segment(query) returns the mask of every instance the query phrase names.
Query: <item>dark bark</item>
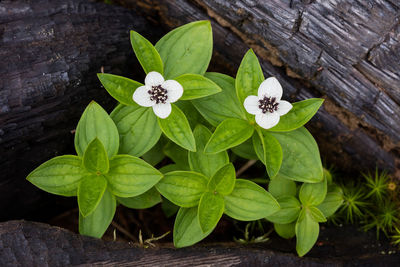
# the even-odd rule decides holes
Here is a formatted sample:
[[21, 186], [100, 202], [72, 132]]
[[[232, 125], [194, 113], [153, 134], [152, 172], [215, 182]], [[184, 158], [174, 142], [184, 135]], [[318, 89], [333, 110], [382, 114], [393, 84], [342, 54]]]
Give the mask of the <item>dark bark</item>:
[[134, 29], [139, 32], [143, 32], [154, 41], [161, 35], [156, 28], [150, 27], [146, 20], [133, 12], [120, 7], [80, 0], [40, 0], [24, 1], [0, 1], [0, 166], [0, 220], [15, 218], [41, 218], [52, 215], [48, 204], [58, 200], [57, 209], [62, 210], [61, 205], [75, 205], [75, 200], [66, 202], [61, 198], [41, 192], [24, 179], [30, 171], [49, 158], [66, 153], [74, 153], [73, 136], [71, 132], [75, 127], [84, 108], [93, 98], [109, 110], [115, 103], [100, 86], [96, 76], [103, 65], [106, 72], [142, 79], [144, 75], [135, 58], [129, 42], [129, 30]]
[[[104, 241], [97, 239], [80, 236], [58, 227], [53, 227], [45, 224], [22, 221], [11, 221], [0, 224], [0, 266], [72, 266], [84, 264], [91, 265], [114, 266], [230, 266], [378, 266], [396, 266], [400, 259], [400, 254], [385, 244], [380, 244], [377, 250], [378, 243], [354, 232], [350, 233], [355, 236], [350, 243], [345, 235], [331, 235], [329, 241], [321, 242], [305, 258], [300, 258], [292, 253], [276, 251], [276, 248], [282, 247], [282, 239], [279, 244], [275, 244], [275, 249], [267, 248], [265, 244], [261, 244], [250, 246], [243, 246], [233, 243], [228, 243], [200, 245], [183, 249], [175, 249], [169, 244], [163, 244], [157, 248], [144, 249], [130, 243]], [[357, 240], [357, 248], [349, 246], [355, 244], [353, 240]]]
[[294, 100], [298, 100], [311, 97], [322, 97], [326, 99], [324, 106], [309, 126], [320, 145], [321, 152], [327, 160], [346, 170], [359, 170], [372, 169], [376, 166], [388, 169], [400, 179], [400, 6], [400, 2], [392, 0], [334, 0], [306, 1], [294, 0], [250, 1], [246, 0], [230, 1], [208, 0], [141, 0], [118, 0], [116, 1], [152, 18], [158, 23], [169, 29], [194, 20], [210, 19], [213, 24], [215, 48], [212, 67], [217, 70], [234, 75], [242, 57], [249, 47], [253, 48], [259, 57], [266, 76], [276, 75], [283, 85], [285, 97]]

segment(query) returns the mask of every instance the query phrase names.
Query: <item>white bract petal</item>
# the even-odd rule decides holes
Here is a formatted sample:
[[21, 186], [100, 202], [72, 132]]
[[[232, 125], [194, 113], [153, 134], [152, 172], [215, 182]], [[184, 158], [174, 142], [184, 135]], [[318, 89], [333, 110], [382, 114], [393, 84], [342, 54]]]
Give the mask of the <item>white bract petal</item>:
[[163, 104], [157, 104], [153, 106], [153, 110], [157, 117], [164, 119], [168, 117], [170, 115], [172, 108], [170, 103], [167, 103]]
[[265, 97], [264, 96], [272, 98], [276, 98], [276, 101], [280, 101], [283, 91], [281, 86], [278, 80], [274, 77], [270, 77], [262, 82], [258, 90], [258, 96], [260, 99]]
[[164, 81], [164, 80], [163, 76], [160, 73], [153, 71], [147, 74], [145, 78], [145, 85], [150, 87], [155, 86], [161, 85]]
[[148, 92], [148, 88], [145, 86], [139, 86], [135, 91], [132, 97], [133, 99], [138, 105], [146, 107], [150, 107], [154, 105], [155, 103], [150, 98], [150, 96]]
[[167, 102], [171, 103], [175, 102], [182, 96], [183, 92], [183, 88], [181, 85], [181, 84], [174, 80], [166, 80], [162, 85], [163, 88], [167, 90], [167, 94], [168, 98], [167, 97]]
[[272, 128], [273, 126], [277, 125], [280, 119], [280, 117], [278, 113], [277, 112], [269, 113], [271, 112], [267, 112], [265, 113], [261, 113], [256, 115], [255, 118], [257, 124], [263, 128], [266, 129]]
[[278, 107], [276, 112], [281, 116], [282, 116], [288, 113], [292, 108], [293, 107], [292, 104], [287, 101], [283, 100], [282, 99], [279, 103]]
[[255, 115], [261, 113], [261, 109], [259, 107], [259, 98], [256, 96], [251, 95], [247, 97], [246, 98], [244, 102], [244, 106], [247, 112], [253, 115]]

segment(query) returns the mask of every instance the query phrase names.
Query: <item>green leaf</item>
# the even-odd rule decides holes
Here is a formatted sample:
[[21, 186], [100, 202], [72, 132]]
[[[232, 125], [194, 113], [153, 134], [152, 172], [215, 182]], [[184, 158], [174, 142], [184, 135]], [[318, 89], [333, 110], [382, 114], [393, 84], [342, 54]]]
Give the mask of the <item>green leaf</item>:
[[280, 133], [270, 133], [277, 138], [282, 147], [283, 155], [283, 159], [279, 173], [282, 177], [296, 181], [311, 183], [321, 182], [323, 178], [323, 170], [319, 150], [317, 144], [311, 134], [303, 127], [290, 132]]
[[274, 223], [274, 228], [277, 234], [283, 238], [288, 239], [293, 238], [295, 235], [295, 227], [296, 223], [284, 224], [278, 224]]
[[188, 151], [170, 141], [164, 146], [163, 151], [163, 153], [171, 159], [178, 165], [180, 170], [189, 170], [188, 155]]
[[325, 198], [327, 193], [327, 179], [324, 179], [322, 182], [318, 183], [305, 183], [301, 186], [299, 194], [299, 198], [302, 204], [308, 206], [315, 206], [321, 204]]
[[[174, 204], [167, 199], [166, 198], [162, 198], [162, 202], [161, 205], [163, 212], [167, 218], [169, 218], [176, 214], [178, 211], [180, 207]], [[197, 212], [197, 209], [196, 210]]]
[[209, 123], [215, 127], [219, 124], [226, 119], [231, 118], [246, 119], [246, 114], [242, 105], [237, 98], [236, 94], [235, 85], [235, 80], [230, 76], [218, 73], [211, 72], [207, 72], [204, 76], [216, 83], [222, 90], [220, 93], [214, 95], [191, 101], [196, 108]]
[[109, 158], [111, 158], [117, 154], [119, 146], [119, 138], [118, 131], [116, 126], [105, 110], [98, 104], [93, 101], [87, 106], [80, 119], [76, 129], [75, 138], [75, 148], [77, 152], [78, 156], [83, 156], [86, 149], [88, 145], [91, 141], [97, 137], [101, 142], [107, 152]]
[[165, 156], [163, 153], [163, 148], [166, 142], [166, 140], [165, 138], [161, 138], [156, 144], [156, 145], [151, 148], [151, 149], [141, 156], [141, 158], [151, 165], [154, 166], [161, 162], [165, 157]]
[[223, 121], [216, 129], [206, 145], [204, 151], [207, 153], [217, 153], [238, 145], [244, 142], [251, 137], [254, 131], [254, 127], [246, 121], [241, 119], [231, 118]]
[[208, 232], [204, 233], [201, 229], [198, 216], [198, 207], [194, 207], [190, 208], [180, 208], [176, 217], [174, 226], [173, 237], [174, 246], [177, 248], [181, 248], [183, 247], [190, 246], [200, 241], [206, 237], [211, 233], [213, 229], [209, 230]]
[[95, 138], [89, 144], [87, 148], [84, 153], [83, 160], [83, 164], [87, 171], [92, 172], [90, 173], [106, 174], [109, 170], [109, 160], [107, 154], [103, 145], [99, 139]]
[[201, 75], [195, 74], [184, 74], [174, 79], [181, 84], [184, 90], [181, 100], [190, 100], [204, 97], [208, 96], [213, 95], [222, 91], [222, 89], [215, 83], [209, 79]]
[[160, 138], [161, 134], [161, 130], [157, 123], [157, 119], [151, 108], [136, 106], [128, 106], [118, 105], [111, 114], [111, 117], [114, 121], [118, 129], [120, 137], [120, 148], [119, 152], [123, 154], [128, 154], [133, 156], [140, 157], [151, 149], [157, 142]]
[[265, 131], [258, 130], [257, 133], [253, 134], [253, 139], [252, 137], [254, 149], [259, 159], [264, 163], [265, 167], [266, 165], [267, 172], [270, 178], [275, 177], [278, 173], [281, 166], [283, 155], [282, 148], [278, 140], [274, 136], [269, 133]]
[[277, 175], [275, 178], [271, 179], [269, 183], [268, 190], [274, 197], [287, 196], [295, 196], [297, 192], [296, 184], [294, 181], [281, 177], [283, 176]]
[[160, 168], [159, 171], [164, 174], [169, 172], [176, 171], [180, 171], [184, 170], [185, 172], [185, 169], [182, 169], [180, 168], [181, 166], [177, 164], [168, 164], [170, 165], [166, 165]]
[[264, 189], [258, 185], [250, 181], [241, 179], [237, 179], [234, 189], [230, 195], [224, 197], [225, 201], [225, 214], [235, 219], [243, 221], [251, 221], [260, 219], [268, 216], [276, 212], [280, 209], [278, 202], [274, 198], [273, 196]]
[[155, 71], [163, 75], [163, 63], [160, 56], [158, 52], [155, 48], [148, 40], [138, 33], [134, 31], [130, 31], [130, 39], [132, 47], [137, 58], [144, 70], [147, 75], [150, 71]]
[[342, 204], [343, 202], [343, 196], [342, 192], [338, 192], [332, 191], [334, 192], [328, 192], [323, 202], [319, 205], [317, 207], [324, 215], [325, 217], [329, 217], [333, 215]]
[[303, 101], [292, 103], [293, 107], [287, 114], [281, 117], [279, 123], [275, 126], [268, 131], [291, 131], [296, 129], [306, 124], [316, 113], [324, 101], [324, 99], [316, 98], [312, 98]]
[[101, 238], [105, 232], [112, 221], [115, 213], [116, 207], [116, 201], [114, 196], [107, 190], [104, 193], [102, 198], [96, 209], [89, 215], [87, 217], [83, 217], [81, 213], [79, 213], [79, 234], [99, 238]]
[[197, 125], [194, 131], [194, 135], [196, 142], [196, 152], [189, 152], [188, 157], [190, 169], [193, 171], [199, 172], [203, 174], [208, 178], [212, 177], [217, 170], [229, 162], [229, 158], [227, 152], [223, 151], [219, 153], [213, 154], [204, 154], [204, 148], [206, 144], [210, 138], [212, 134], [205, 126], [201, 125]]
[[266, 132], [263, 133], [264, 138], [265, 162], [267, 172], [270, 178], [271, 178], [275, 177], [278, 173], [282, 163], [283, 157], [282, 147], [281, 146], [278, 140], [272, 135]]
[[178, 76], [186, 73], [190, 73], [203, 75], [208, 67], [211, 58], [213, 41], [212, 40], [212, 31], [210, 21], [197, 21], [182, 26], [173, 30], [160, 39], [155, 46], [159, 53], [164, 64], [164, 75], [166, 79], [172, 79]]
[[88, 174], [82, 167], [82, 161], [79, 157], [71, 155], [64, 155], [49, 160], [42, 164], [34, 170], [27, 176], [27, 180], [37, 187], [49, 193], [64, 196], [76, 196], [78, 185], [82, 178]]
[[236, 177], [235, 169], [232, 163], [229, 163], [219, 169], [212, 177], [209, 181], [208, 185], [208, 189], [213, 192], [215, 191], [224, 196], [230, 194], [233, 190], [235, 185]]
[[260, 85], [264, 80], [264, 76], [260, 65], [257, 57], [254, 53], [250, 48], [243, 58], [238, 70], [235, 83], [236, 91], [239, 100], [242, 106], [243, 105], [245, 98], [250, 95], [257, 95], [258, 89]]
[[327, 221], [326, 218], [322, 212], [323, 211], [320, 211], [317, 207], [311, 206], [312, 207], [308, 207], [309, 211], [313, 218], [316, 222], [325, 222]]
[[151, 189], [138, 196], [127, 198], [123, 198], [117, 197], [118, 202], [127, 207], [133, 209], [146, 209], [152, 207], [161, 202], [161, 197], [159, 193], [154, 186]]
[[191, 207], [196, 206], [199, 202], [201, 196], [207, 189], [207, 185], [208, 181], [206, 177], [200, 173], [185, 171], [174, 171], [165, 174], [164, 178], [160, 180], [156, 187], [159, 192], [166, 198], [176, 205], [183, 207]]
[[135, 81], [128, 78], [116, 75], [103, 73], [98, 73], [97, 75], [100, 81], [109, 94], [115, 99], [122, 104], [130, 106], [138, 106], [132, 99], [133, 94], [138, 87], [143, 86], [143, 84]]
[[152, 188], [162, 177], [161, 173], [143, 160], [139, 158], [128, 155], [118, 155], [110, 160], [110, 169], [109, 173], [105, 175], [108, 181], [110, 191], [115, 195], [119, 197], [132, 197], [140, 195]]
[[206, 233], [211, 230], [215, 228], [223, 214], [224, 210], [224, 200], [221, 195], [217, 193], [205, 192], [202, 196], [199, 203], [198, 210], [198, 215], [200, 226], [203, 232]]
[[164, 119], [158, 118], [158, 122], [161, 129], [166, 136], [172, 141], [182, 147], [188, 150], [192, 151], [196, 151], [196, 146], [194, 137], [188, 121], [184, 113], [176, 106], [172, 104], [172, 109], [171, 113], [168, 117]]
[[312, 217], [309, 213], [302, 209], [298, 220], [295, 227], [296, 237], [296, 249], [299, 256], [303, 256], [311, 250], [318, 238], [319, 232], [319, 224]]
[[231, 149], [233, 152], [234, 153], [240, 157], [251, 160], [252, 159], [258, 159], [258, 157], [254, 149], [253, 142], [253, 140], [252, 139], [248, 139], [248, 140], [241, 144]]
[[197, 124], [207, 124], [207, 122], [203, 117], [197, 110], [192, 103], [192, 101], [178, 101], [174, 103], [184, 114], [189, 114], [191, 115], [187, 117], [189, 123], [192, 129], [194, 129]]
[[286, 224], [294, 222], [298, 217], [301, 209], [301, 205], [299, 201], [293, 196], [281, 196], [283, 197], [278, 197], [277, 200], [281, 208], [281, 209], [274, 213], [266, 217], [266, 219], [274, 223], [282, 224]]
[[86, 217], [92, 213], [96, 208], [99, 204], [107, 187], [107, 183], [106, 179], [102, 176], [94, 175], [88, 175], [82, 179], [78, 186], [78, 194], [77, 192], [79, 210], [82, 216]]

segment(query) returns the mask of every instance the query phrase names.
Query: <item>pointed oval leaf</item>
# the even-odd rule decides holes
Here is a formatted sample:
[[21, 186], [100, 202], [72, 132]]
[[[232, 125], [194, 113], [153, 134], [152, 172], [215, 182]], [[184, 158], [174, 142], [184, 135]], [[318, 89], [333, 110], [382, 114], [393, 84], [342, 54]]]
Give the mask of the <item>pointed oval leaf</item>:
[[222, 91], [222, 90], [217, 84], [212, 81], [201, 75], [195, 74], [183, 74], [174, 79], [181, 84], [184, 90], [181, 100], [190, 100], [204, 97], [208, 96], [213, 95]]
[[194, 129], [197, 124], [205, 124], [207, 123], [205, 119], [203, 117], [197, 110], [192, 103], [193, 99], [192, 101], [180, 101], [173, 103], [185, 114], [190, 114], [190, 116], [187, 116], [188, 121], [192, 129]]
[[[236, 92], [241, 105], [243, 105], [245, 98], [250, 95], [257, 95], [257, 92], [260, 85], [264, 80], [264, 76], [260, 65], [257, 57], [251, 48], [244, 56], [239, 67], [236, 77], [235, 88], [236, 86]], [[250, 114], [245, 113], [249, 116]]]
[[207, 185], [208, 181], [206, 177], [199, 173], [187, 171], [175, 171], [166, 173], [164, 177], [159, 182], [156, 186], [157, 190], [166, 198], [176, 205], [183, 207], [192, 207], [197, 205], [202, 195], [207, 189]]
[[89, 175], [84, 177], [80, 183], [79, 183], [77, 196], [78, 198], [78, 202], [79, 210], [82, 216], [86, 217], [92, 213], [97, 207], [100, 202], [107, 187], [107, 183], [106, 179], [102, 176], [94, 175]]
[[317, 207], [324, 215], [326, 217], [332, 216], [342, 204], [343, 202], [343, 194], [340, 192], [328, 192], [323, 202], [319, 205]]
[[210, 21], [197, 21], [179, 27], [171, 31], [159, 40], [155, 46], [159, 53], [164, 64], [164, 75], [166, 79], [172, 79], [178, 76], [186, 73], [190, 73], [203, 75], [208, 67], [211, 58], [213, 41], [212, 40], [212, 31]]
[[271, 179], [268, 186], [268, 190], [274, 197], [289, 196], [296, 196], [297, 190], [296, 184], [294, 181], [281, 177], [283, 176], [277, 175], [275, 178]]
[[104, 193], [102, 198], [96, 209], [89, 215], [87, 217], [83, 217], [81, 213], [79, 213], [79, 233], [82, 235], [89, 236], [97, 238], [101, 238], [111, 223], [115, 213], [116, 207], [116, 201], [114, 196], [107, 190]]
[[311, 215], [315, 221], [320, 223], [322, 222], [326, 222], [327, 220], [324, 214], [318, 208], [314, 206], [309, 206], [308, 209]]
[[138, 87], [143, 86], [143, 84], [125, 77], [120, 76], [111, 74], [102, 73], [98, 73], [97, 75], [100, 81], [109, 94], [115, 99], [122, 104], [130, 106], [138, 106], [132, 99], [133, 94]]
[[302, 204], [308, 206], [315, 206], [321, 204], [325, 198], [327, 193], [327, 179], [324, 179], [322, 182], [318, 183], [305, 183], [301, 186], [299, 194], [299, 198]]
[[82, 161], [79, 157], [71, 155], [66, 155], [62, 156], [56, 157], [42, 164], [34, 170], [27, 176], [27, 180], [39, 188], [47, 192], [58, 195], [67, 196], [76, 196], [78, 185], [82, 178], [88, 174], [82, 167]]
[[176, 105], [172, 105], [172, 109], [171, 113], [168, 117], [164, 119], [158, 118], [158, 123], [163, 133], [172, 141], [182, 147], [188, 150], [192, 151], [196, 151], [196, 146], [194, 137], [188, 121], [185, 115]]
[[202, 196], [199, 203], [198, 210], [198, 216], [201, 229], [205, 234], [215, 228], [223, 214], [224, 210], [224, 200], [221, 195], [217, 193], [205, 192]]
[[241, 119], [231, 118], [223, 121], [216, 129], [203, 150], [207, 153], [217, 153], [238, 145], [244, 142], [251, 137], [254, 131], [254, 127], [246, 121]]
[[296, 250], [299, 256], [303, 256], [310, 251], [316, 242], [318, 238], [319, 232], [319, 224], [313, 218], [309, 213], [304, 210], [303, 209], [295, 226], [296, 238]]
[[312, 98], [298, 102], [292, 103], [292, 109], [285, 115], [281, 117], [278, 124], [268, 131], [291, 131], [296, 129], [306, 124], [316, 113], [324, 101], [324, 99], [316, 98]]
[[224, 197], [225, 201], [225, 214], [235, 219], [243, 221], [251, 221], [260, 219], [268, 216], [276, 212], [280, 209], [279, 203], [275, 199], [273, 196], [264, 189], [258, 185], [250, 181], [241, 179], [237, 179], [235, 185], [234, 189], [230, 195]]
[[75, 138], [75, 148], [78, 155], [82, 157], [88, 145], [91, 141], [97, 137], [101, 142], [107, 152], [109, 158], [111, 158], [117, 154], [119, 146], [119, 136], [118, 131], [116, 126], [105, 110], [98, 104], [93, 101], [87, 106], [80, 119], [76, 129]]
[[296, 181], [311, 183], [321, 182], [323, 178], [323, 170], [321, 160], [317, 143], [309, 132], [303, 127], [290, 132], [280, 133], [270, 133], [277, 139], [281, 145], [283, 154], [283, 159], [279, 173], [282, 177]]
[[117, 201], [126, 207], [133, 209], [146, 209], [152, 207], [161, 202], [161, 197], [159, 193], [155, 188], [156, 187], [152, 187], [151, 189], [147, 191], [140, 195], [134, 197], [126, 198], [117, 197]]
[[294, 222], [295, 223], [285, 224], [278, 224], [274, 223], [274, 228], [277, 234], [283, 238], [288, 239], [292, 238], [296, 235], [295, 228], [296, 223]]
[[251, 160], [254, 160], [259, 159], [255, 151], [252, 138], [250, 139], [249, 139], [243, 143], [235, 147], [231, 148], [232, 152], [239, 156], [240, 157]]
[[209, 181], [208, 186], [209, 190], [211, 191], [215, 191], [224, 196], [229, 194], [233, 191], [235, 184], [236, 178], [236, 174], [235, 169], [232, 163], [229, 163], [219, 169], [212, 177]]
[[155, 48], [148, 40], [138, 33], [134, 31], [130, 31], [130, 39], [132, 47], [137, 58], [139, 62], [143, 68], [146, 74], [152, 71], [155, 71], [163, 75], [163, 63], [160, 56], [158, 52]]
[[190, 170], [188, 166], [189, 165], [188, 160], [188, 151], [170, 141], [168, 141], [166, 145], [165, 145], [163, 149], [163, 153], [172, 160], [172, 161], [178, 165], [180, 170]]
[[281, 209], [275, 213], [272, 214], [266, 217], [266, 219], [274, 223], [282, 224], [286, 224], [294, 222], [298, 217], [301, 209], [301, 205], [299, 201], [293, 196], [281, 196], [283, 197], [278, 197], [277, 200], [280, 205]]
[[198, 99], [191, 101], [195, 107], [210, 124], [216, 127], [224, 120], [230, 118], [246, 119], [246, 115], [244, 109], [242, 105], [239, 101], [236, 94], [235, 85], [235, 80], [231, 77], [227, 75], [218, 73], [211, 72], [207, 72], [204, 76], [216, 83], [222, 90], [220, 93], [211, 96]]
[[213, 228], [204, 234], [201, 228], [198, 217], [198, 207], [193, 207], [191, 208], [180, 208], [176, 217], [174, 227], [173, 233], [173, 237], [174, 247], [178, 248], [190, 246], [200, 241], [209, 235], [213, 230]]
[[97, 173], [106, 174], [109, 170], [109, 160], [107, 154], [103, 145], [99, 139], [95, 138], [89, 144], [87, 148], [84, 153], [83, 160], [83, 164], [87, 171], [94, 173], [99, 172]]
[[110, 171], [105, 175], [108, 181], [110, 192], [119, 197], [132, 197], [140, 195], [147, 191], [157, 183], [162, 178], [162, 174], [156, 169], [142, 159], [128, 155], [118, 155], [110, 160]]
[[120, 147], [119, 152], [122, 154], [128, 154], [133, 156], [140, 157], [151, 149], [157, 142], [160, 138], [161, 134], [161, 130], [157, 122], [157, 118], [151, 108], [147, 108], [138, 106], [128, 106], [118, 105], [110, 115], [117, 127], [120, 137]]
[[196, 141], [196, 152], [189, 152], [188, 157], [189, 165], [191, 170], [204, 174], [206, 177], [211, 178], [218, 169], [225, 165], [229, 162], [229, 158], [227, 152], [223, 151], [215, 154], [204, 154], [204, 148], [210, 138], [212, 134], [205, 126], [201, 125], [197, 125], [193, 133]]

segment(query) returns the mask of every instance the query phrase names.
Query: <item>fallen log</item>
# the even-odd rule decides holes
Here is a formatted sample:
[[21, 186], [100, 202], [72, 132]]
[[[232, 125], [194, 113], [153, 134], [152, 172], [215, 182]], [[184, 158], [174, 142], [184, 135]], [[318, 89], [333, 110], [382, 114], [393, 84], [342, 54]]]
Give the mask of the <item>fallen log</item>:
[[[274, 243], [243, 246], [233, 243], [207, 244], [181, 249], [174, 249], [171, 244], [155, 244], [156, 248], [143, 249], [136, 244], [124, 242], [113, 242], [81, 236], [61, 228], [45, 224], [26, 221], [8, 221], [0, 224], [0, 266], [74, 266], [78, 265], [125, 266], [261, 266], [267, 265], [277, 266], [395, 266], [400, 261], [400, 255], [386, 243], [379, 243], [374, 240], [374, 233], [368, 237], [365, 233], [359, 234], [351, 228], [339, 235], [336, 228], [321, 240], [329, 239], [329, 241], [323, 241], [311, 251], [309, 255], [301, 258], [287, 251], [290, 247], [286, 246], [286, 252], [278, 251], [284, 247], [281, 239]], [[347, 235], [350, 231], [353, 238], [349, 241]]]
[[134, 29], [147, 35], [153, 41], [159, 38], [160, 32], [155, 28], [150, 26], [144, 18], [123, 8], [102, 3], [95, 3], [82, 0], [55, 1], [45, 0], [20, 1], [0, 1], [0, 79], [0, 212], [0, 220], [15, 218], [34, 218], [43, 220], [67, 206], [75, 205], [75, 200], [67, 201], [63, 198], [52, 196], [37, 189], [25, 180], [26, 175], [44, 161], [61, 154], [74, 153], [73, 136], [71, 132], [75, 127], [83, 110], [93, 98], [109, 110], [116, 102], [101, 88], [96, 75], [103, 66], [104, 71], [131, 77], [141, 78], [143, 73], [134, 56], [129, 40], [129, 30]]
[[266, 76], [276, 75], [283, 85], [285, 97], [295, 101], [311, 97], [322, 97], [326, 99], [324, 106], [309, 126], [320, 145], [322, 155], [330, 162], [345, 170], [361, 170], [372, 169], [376, 166], [387, 169], [400, 179], [400, 2], [393, 0], [356, 1], [350, 0], [290, 0], [254, 1], [241, 0], [235, 1], [205, 0], [176, 0], [172, 1], [160, 0], [116, 0], [121, 4], [149, 17], [159, 25], [168, 29], [194, 20], [211, 19], [213, 28], [215, 47], [211, 68], [234, 76], [243, 54], [249, 47], [253, 48], [259, 57]]

